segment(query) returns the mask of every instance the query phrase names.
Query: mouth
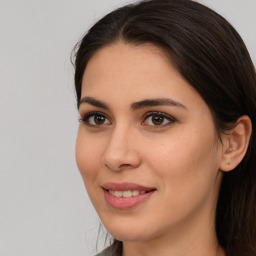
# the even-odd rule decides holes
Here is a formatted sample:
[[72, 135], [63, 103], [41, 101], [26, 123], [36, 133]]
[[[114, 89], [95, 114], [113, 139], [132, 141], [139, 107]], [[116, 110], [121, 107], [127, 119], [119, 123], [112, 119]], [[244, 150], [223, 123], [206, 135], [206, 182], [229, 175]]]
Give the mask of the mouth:
[[114, 196], [117, 197], [121, 198], [122, 197], [127, 198], [137, 196], [140, 194], [143, 194], [148, 193], [146, 191], [142, 190], [143, 191], [136, 190], [132, 190], [120, 191], [112, 190], [108, 190], [109, 193]]
[[140, 204], [150, 197], [156, 190], [156, 188], [151, 187], [147, 187], [132, 183], [107, 183], [103, 185], [103, 187], [105, 199], [109, 206], [121, 210], [132, 208]]

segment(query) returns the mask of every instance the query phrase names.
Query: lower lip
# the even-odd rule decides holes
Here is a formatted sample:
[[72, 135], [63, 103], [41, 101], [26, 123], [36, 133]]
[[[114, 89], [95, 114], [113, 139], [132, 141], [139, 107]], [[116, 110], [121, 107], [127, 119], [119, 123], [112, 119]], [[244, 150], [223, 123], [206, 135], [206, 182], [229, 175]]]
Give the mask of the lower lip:
[[112, 207], [116, 209], [123, 210], [133, 208], [142, 203], [150, 197], [155, 191], [155, 190], [142, 194], [140, 194], [136, 196], [126, 198], [124, 197], [116, 197], [111, 194], [106, 190], [104, 190], [104, 194], [106, 202]]

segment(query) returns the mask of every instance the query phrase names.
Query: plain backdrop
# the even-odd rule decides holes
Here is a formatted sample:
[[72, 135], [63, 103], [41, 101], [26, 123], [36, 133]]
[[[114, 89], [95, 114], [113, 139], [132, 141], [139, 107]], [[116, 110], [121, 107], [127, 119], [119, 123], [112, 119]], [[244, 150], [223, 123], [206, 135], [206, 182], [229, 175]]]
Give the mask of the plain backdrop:
[[[89, 200], [75, 162], [75, 143], [78, 124], [78, 117], [73, 86], [73, 68], [70, 62], [70, 54], [74, 45], [94, 22], [101, 16], [114, 8], [132, 1], [105, 0], [0, 0], [0, 256], [90, 256], [96, 254], [96, 243], [98, 232], [99, 220]], [[256, 0], [205, 0], [201, 2], [215, 9], [232, 23], [244, 39], [255, 64], [256, 62]], [[100, 239], [98, 251], [105, 247]]]

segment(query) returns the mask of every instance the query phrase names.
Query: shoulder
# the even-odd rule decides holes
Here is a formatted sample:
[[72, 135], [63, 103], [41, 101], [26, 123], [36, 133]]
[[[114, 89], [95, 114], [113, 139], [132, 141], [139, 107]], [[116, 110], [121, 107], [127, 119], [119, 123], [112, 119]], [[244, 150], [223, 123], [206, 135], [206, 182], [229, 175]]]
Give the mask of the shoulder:
[[104, 250], [100, 253], [94, 256], [112, 256], [112, 254], [109, 254], [109, 251], [107, 247], [105, 250]]
[[100, 253], [94, 256], [106, 256], [106, 254], [104, 252], [104, 251]]
[[103, 250], [102, 252], [94, 256], [106, 256], [106, 255]]

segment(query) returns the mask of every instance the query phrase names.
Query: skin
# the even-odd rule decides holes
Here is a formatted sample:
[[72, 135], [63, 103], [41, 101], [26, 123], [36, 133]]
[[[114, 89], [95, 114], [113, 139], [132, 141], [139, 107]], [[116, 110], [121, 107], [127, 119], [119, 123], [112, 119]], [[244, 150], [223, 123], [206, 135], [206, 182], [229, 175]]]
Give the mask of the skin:
[[[82, 119], [89, 112], [100, 112], [103, 123], [96, 126], [94, 116], [81, 121], [77, 137], [76, 156], [78, 166], [90, 198], [106, 229], [117, 239], [123, 241], [123, 256], [151, 255], [176, 256], [224, 255], [217, 241], [215, 230], [215, 210], [222, 174], [219, 170], [220, 166], [223, 162], [223, 147], [218, 138], [209, 108], [198, 93], [187, 83], [164, 56], [163, 52], [158, 48], [149, 44], [138, 46], [118, 42], [98, 50], [89, 61], [84, 74], [82, 85], [82, 98], [91, 97], [107, 105], [108, 109], [103, 106], [95, 106], [87, 102], [81, 103], [79, 111]], [[149, 187], [155, 187], [156, 191], [151, 197], [134, 208], [123, 210], [118, 210], [110, 207], [105, 200], [102, 186], [107, 182], [130, 182]], [[173, 105], [145, 106], [134, 110], [130, 105], [146, 99], [171, 99], [179, 104]], [[163, 124], [155, 125], [150, 114], [153, 111], [164, 113], [168, 118], [163, 118]]]

